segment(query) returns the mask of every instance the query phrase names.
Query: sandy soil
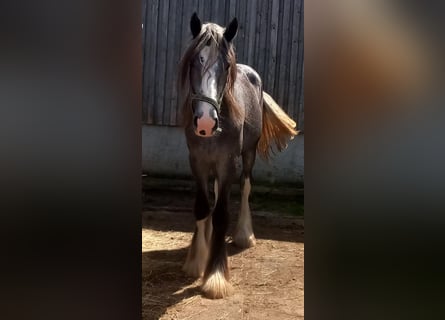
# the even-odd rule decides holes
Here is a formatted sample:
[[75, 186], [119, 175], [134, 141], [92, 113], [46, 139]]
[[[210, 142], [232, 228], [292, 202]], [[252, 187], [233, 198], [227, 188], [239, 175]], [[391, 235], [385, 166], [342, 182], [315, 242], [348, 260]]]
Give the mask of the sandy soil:
[[[269, 212], [253, 211], [254, 230], [257, 238], [257, 246], [246, 250], [241, 250], [232, 245], [230, 236], [227, 237], [231, 278], [235, 291], [233, 295], [226, 299], [212, 300], [203, 297], [199, 290], [200, 280], [187, 277], [181, 270], [194, 228], [194, 222], [191, 210], [192, 202], [191, 196], [182, 197], [176, 193], [163, 196], [164, 201], [149, 201], [142, 214], [142, 295], [143, 319], [195, 319], [199, 320], [226, 319], [304, 319], [304, 221], [300, 218]], [[231, 228], [233, 227], [237, 214], [232, 214]], [[237, 203], [233, 202], [232, 212], [236, 212]]]

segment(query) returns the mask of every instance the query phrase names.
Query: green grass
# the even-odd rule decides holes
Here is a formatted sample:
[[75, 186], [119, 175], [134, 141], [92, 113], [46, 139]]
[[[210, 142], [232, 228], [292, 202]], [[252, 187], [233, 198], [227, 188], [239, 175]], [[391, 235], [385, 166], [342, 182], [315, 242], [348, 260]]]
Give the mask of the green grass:
[[[272, 185], [259, 182], [253, 182], [250, 200], [250, 206], [253, 211], [263, 211], [274, 212], [280, 214], [300, 217], [304, 217], [304, 190], [302, 186], [288, 184], [274, 184]], [[176, 193], [180, 192], [178, 197], [184, 201], [189, 201], [193, 204], [193, 199], [195, 195], [195, 184], [193, 180], [163, 179], [148, 177], [143, 178], [143, 188], [149, 193], [153, 194]], [[239, 204], [240, 192], [240, 185], [235, 183], [232, 188], [232, 194], [231, 199]], [[213, 184], [209, 183], [209, 190], [213, 190]], [[159, 197], [163, 199], [169, 198], [164, 195]]]
[[289, 195], [282, 196], [275, 194], [253, 193], [250, 198], [251, 209], [255, 211], [269, 211], [289, 215], [303, 217], [304, 215], [304, 197], [301, 195], [295, 195], [291, 196]]

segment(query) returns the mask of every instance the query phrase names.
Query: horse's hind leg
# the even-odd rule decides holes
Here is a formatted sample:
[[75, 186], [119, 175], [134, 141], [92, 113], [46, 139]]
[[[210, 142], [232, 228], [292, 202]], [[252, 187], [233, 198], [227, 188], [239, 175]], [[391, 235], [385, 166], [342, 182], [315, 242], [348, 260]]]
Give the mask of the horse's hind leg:
[[251, 214], [249, 204], [249, 197], [251, 189], [251, 183], [250, 181], [252, 169], [255, 161], [255, 150], [247, 152], [245, 152], [242, 157], [243, 159], [243, 171], [241, 177], [240, 185], [241, 193], [241, 203], [239, 216], [237, 224], [233, 238], [234, 243], [239, 247], [243, 248], [247, 248], [251, 247], [255, 245], [256, 241], [253, 231], [252, 225]]
[[195, 201], [194, 212], [196, 220], [196, 227], [183, 269], [189, 276], [195, 277], [199, 277], [203, 276], [208, 261], [209, 249], [209, 240], [211, 232], [211, 227], [209, 224], [211, 221], [210, 209], [208, 197], [208, 192], [207, 175], [199, 171], [193, 169], [194, 165], [192, 163], [192, 169], [194, 172], [195, 177], [197, 181], [197, 192]]

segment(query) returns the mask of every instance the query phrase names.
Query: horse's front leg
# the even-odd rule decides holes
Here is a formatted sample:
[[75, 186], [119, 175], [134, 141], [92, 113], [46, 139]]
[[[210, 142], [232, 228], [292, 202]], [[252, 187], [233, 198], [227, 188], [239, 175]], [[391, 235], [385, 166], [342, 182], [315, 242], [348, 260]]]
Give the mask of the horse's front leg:
[[210, 236], [212, 231], [210, 209], [208, 197], [208, 175], [206, 171], [201, 168], [198, 168], [195, 162], [191, 159], [192, 170], [196, 179], [197, 185], [197, 191], [195, 200], [194, 211], [196, 222], [195, 231], [190, 245], [185, 263], [183, 267], [183, 271], [190, 276], [195, 277], [199, 277], [203, 276], [208, 260]]
[[212, 216], [212, 222], [213, 230], [210, 243], [210, 254], [207, 267], [204, 276], [202, 290], [206, 296], [213, 299], [226, 297], [231, 293], [233, 289], [229, 282], [229, 270], [225, 238], [229, 223], [229, 217], [228, 206], [233, 173], [235, 169], [234, 165], [229, 165], [217, 173], [218, 194], [216, 204]]

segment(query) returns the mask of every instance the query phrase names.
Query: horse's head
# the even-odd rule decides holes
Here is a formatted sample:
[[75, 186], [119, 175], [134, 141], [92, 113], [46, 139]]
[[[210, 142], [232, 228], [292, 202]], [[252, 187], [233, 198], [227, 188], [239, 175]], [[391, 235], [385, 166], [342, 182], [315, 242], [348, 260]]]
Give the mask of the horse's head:
[[196, 134], [201, 137], [211, 137], [221, 130], [219, 126], [219, 122], [222, 100], [227, 89], [230, 73], [230, 68], [234, 69], [235, 60], [231, 42], [237, 33], [238, 24], [235, 17], [226, 29], [212, 23], [202, 24], [196, 13], [194, 13], [191, 19], [190, 24], [195, 46], [188, 65], [189, 85], [192, 113], [194, 130]]

